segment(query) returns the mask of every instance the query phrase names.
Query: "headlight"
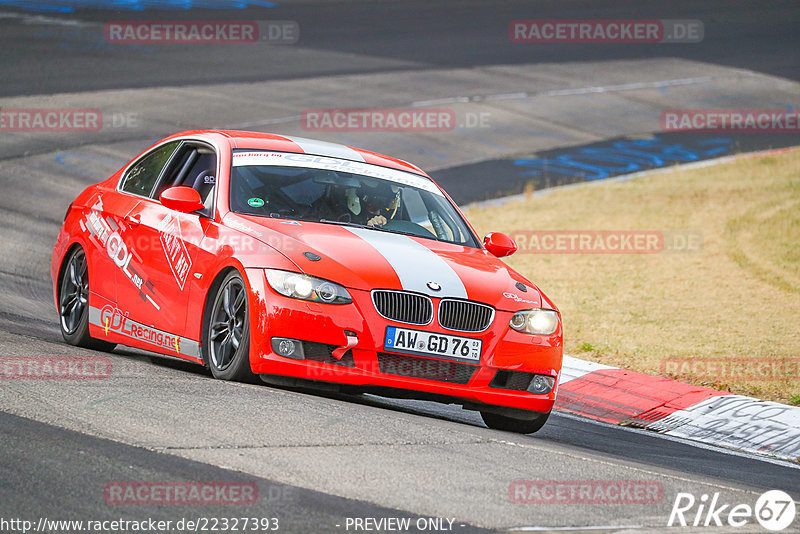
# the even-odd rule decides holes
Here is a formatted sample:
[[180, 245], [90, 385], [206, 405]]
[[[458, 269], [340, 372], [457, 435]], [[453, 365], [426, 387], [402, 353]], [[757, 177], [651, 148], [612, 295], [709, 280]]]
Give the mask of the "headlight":
[[273, 289], [284, 296], [316, 302], [332, 304], [348, 304], [352, 302], [352, 298], [344, 287], [329, 281], [299, 273], [272, 269], [265, 269], [267, 280]]
[[512, 317], [509, 324], [510, 327], [520, 332], [539, 335], [549, 335], [555, 332], [558, 326], [558, 314], [555, 310], [543, 309], [530, 309], [516, 312]]

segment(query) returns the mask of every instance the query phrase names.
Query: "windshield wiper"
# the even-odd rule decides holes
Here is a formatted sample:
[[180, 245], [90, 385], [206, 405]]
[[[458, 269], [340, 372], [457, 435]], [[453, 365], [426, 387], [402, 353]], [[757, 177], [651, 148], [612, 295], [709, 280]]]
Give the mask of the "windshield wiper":
[[373, 229], [374, 227], [358, 223], [355, 223], [347, 221], [340, 221], [325, 219], [318, 219], [318, 222], [328, 224], [334, 224], [348, 226], [352, 227], [361, 228]]

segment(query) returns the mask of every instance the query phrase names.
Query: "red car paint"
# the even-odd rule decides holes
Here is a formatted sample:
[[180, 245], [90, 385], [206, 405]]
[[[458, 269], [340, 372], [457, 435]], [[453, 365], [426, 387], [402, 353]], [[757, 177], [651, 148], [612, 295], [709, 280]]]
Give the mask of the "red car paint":
[[[347, 153], [367, 164], [410, 173], [434, 182], [421, 169], [406, 162], [362, 150], [262, 133], [199, 130], [180, 133], [158, 142], [105, 181], [87, 188], [71, 204], [54, 248], [51, 271], [57, 307], [60, 275], [67, 255], [77, 245], [86, 252], [91, 290], [89, 332], [92, 337], [204, 364], [200, 343], [203, 317], [217, 275], [234, 268], [244, 279], [248, 295], [250, 350], [250, 365], [253, 372], [353, 385], [394, 388], [421, 394], [439, 394], [463, 402], [549, 412], [555, 401], [557, 386], [545, 395], [491, 385], [499, 370], [543, 374], [558, 379], [562, 363], [562, 327], [559, 315], [557, 330], [548, 336], [521, 333], [508, 326], [515, 311], [536, 308], [558, 310], [553, 303], [532, 283], [487, 251], [487, 245], [504, 256], [517, 249], [509, 237], [493, 233], [485, 245], [470, 246], [405, 235], [404, 241], [430, 259], [455, 273], [466, 291], [466, 299], [494, 307], [494, 319], [485, 331], [469, 333], [444, 329], [436, 319], [423, 327], [386, 320], [377, 310], [370, 293], [374, 289], [404, 291], [403, 280], [387, 257], [363, 237], [364, 232], [387, 235], [373, 230], [353, 231], [344, 226], [241, 214], [231, 211], [229, 198], [233, 151], [240, 149], [288, 154], [315, 154], [347, 160]], [[173, 140], [199, 142], [214, 150], [216, 162], [213, 204], [206, 215], [171, 210], [158, 200], [119, 190], [120, 181], [140, 157]], [[483, 340], [480, 359], [466, 384], [451, 380], [459, 365], [472, 363], [427, 355], [396, 361], [382, 370], [376, 354], [388, 352], [383, 343], [389, 326]], [[353, 298], [351, 304], [333, 305], [289, 298], [274, 291], [266, 279], [265, 268], [304, 273], [341, 284]], [[275, 336], [335, 346], [336, 358], [328, 362], [292, 359], [274, 353], [270, 341]], [[194, 192], [171, 191], [164, 202], [192, 204]], [[336, 361], [346, 352], [353, 358], [347, 367]], [[420, 277], [430, 268], [420, 259]], [[430, 294], [436, 310], [441, 300]], [[305, 252], [319, 257], [315, 262]]]

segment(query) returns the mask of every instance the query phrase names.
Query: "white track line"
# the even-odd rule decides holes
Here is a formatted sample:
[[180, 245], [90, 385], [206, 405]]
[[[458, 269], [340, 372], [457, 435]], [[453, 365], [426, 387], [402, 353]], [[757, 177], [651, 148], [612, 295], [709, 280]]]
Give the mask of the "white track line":
[[659, 88], [706, 83], [714, 79], [709, 76], [663, 80], [648, 82], [639, 82], [602, 86], [592, 86], [576, 88], [560, 89], [537, 92], [524, 92], [466, 96], [458, 96], [412, 102], [412, 107], [424, 107], [444, 104], [516, 99], [521, 99], [545, 96], [568, 96], [614, 92], [654, 88]]
[[[699, 77], [672, 79], [649, 82], [639, 82], [602, 86], [592, 86], [576, 88], [557, 89], [539, 92], [521, 92], [466, 96], [456, 96], [410, 102], [410, 107], [428, 107], [449, 104], [488, 101], [514, 100], [544, 96], [568, 96], [636, 90], [650, 88], [659, 88], [706, 83], [714, 79], [709, 76]], [[253, 121], [227, 126], [226, 129], [236, 129], [294, 122], [301, 120], [301, 114], [283, 117]]]

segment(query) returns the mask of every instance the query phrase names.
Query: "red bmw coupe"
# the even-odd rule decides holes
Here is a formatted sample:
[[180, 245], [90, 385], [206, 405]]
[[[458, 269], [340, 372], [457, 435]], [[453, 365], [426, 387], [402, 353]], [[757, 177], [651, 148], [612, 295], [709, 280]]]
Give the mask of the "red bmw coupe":
[[554, 405], [562, 362], [562, 325], [558, 309], [534, 284], [499, 260], [517, 250], [511, 237], [492, 232], [481, 241], [452, 200], [424, 171], [406, 162], [367, 151], [320, 141], [262, 133], [205, 130], [181, 132], [156, 143], [106, 180], [83, 191], [69, 207], [53, 253], [51, 271], [63, 338], [72, 345], [109, 350], [119, 343], [206, 365], [216, 379], [247, 380], [257, 376], [270, 383], [337, 384], [343, 391], [440, 401], [479, 411], [488, 427], [525, 433], [540, 430]]

